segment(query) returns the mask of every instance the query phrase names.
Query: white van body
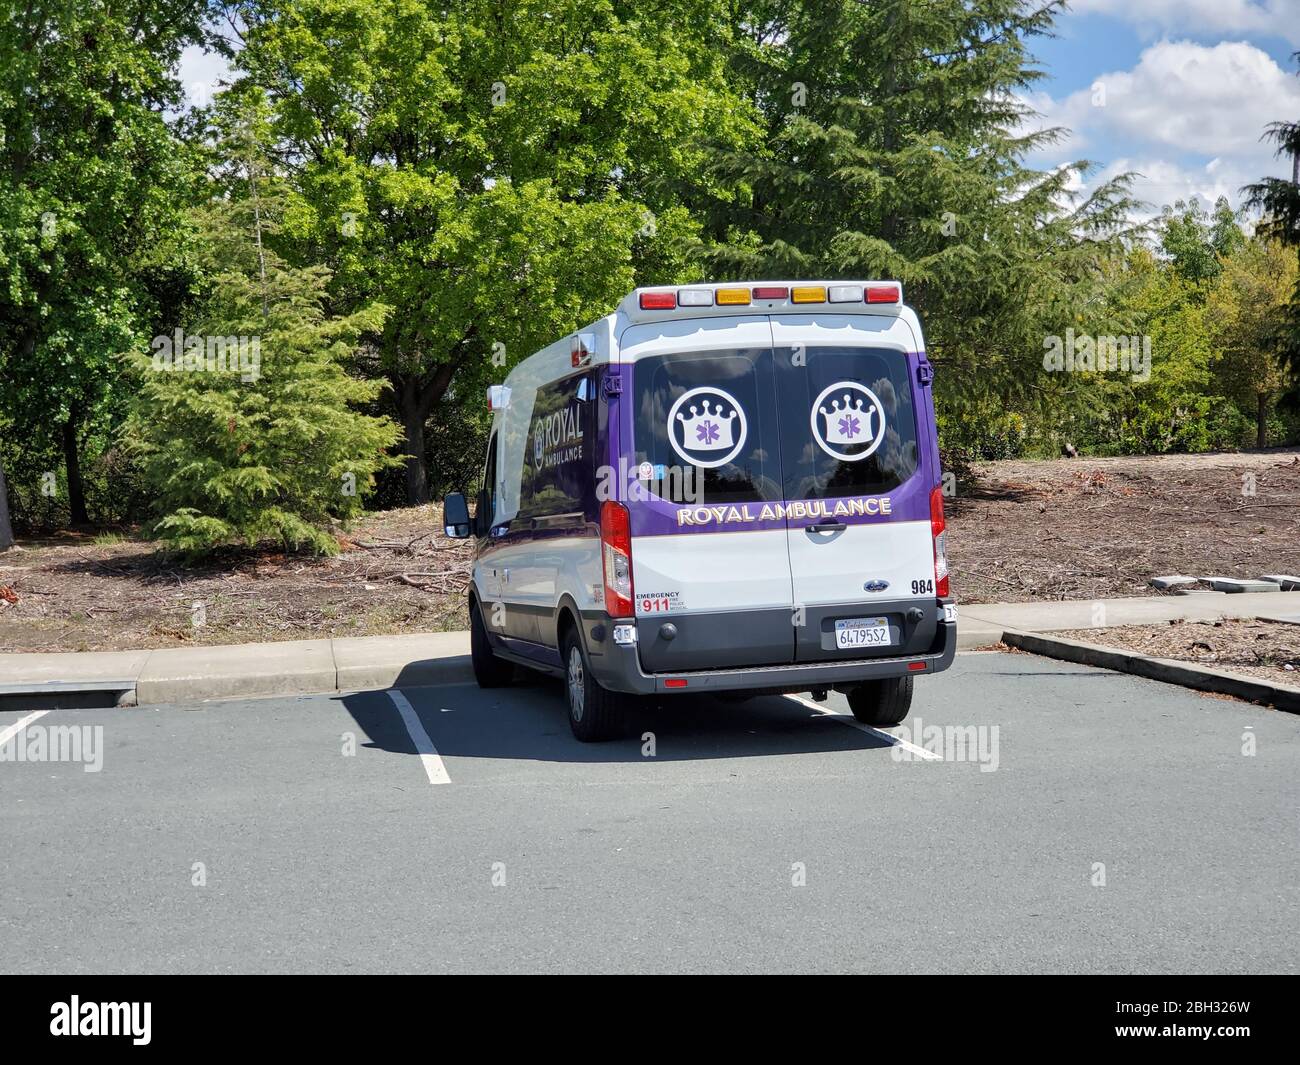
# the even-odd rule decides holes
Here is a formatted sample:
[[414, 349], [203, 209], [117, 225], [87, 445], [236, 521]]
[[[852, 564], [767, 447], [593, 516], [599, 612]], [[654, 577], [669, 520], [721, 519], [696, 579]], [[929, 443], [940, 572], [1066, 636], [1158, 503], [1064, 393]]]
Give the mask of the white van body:
[[475, 527], [477, 540], [470, 596], [495, 657], [563, 675], [566, 633], [576, 634], [591, 678], [615, 692], [848, 690], [869, 680], [946, 669], [955, 649], [955, 610], [948, 595], [932, 380], [919, 322], [895, 282], [772, 281], [635, 290], [612, 313], [520, 362], [493, 393], [495, 412]]

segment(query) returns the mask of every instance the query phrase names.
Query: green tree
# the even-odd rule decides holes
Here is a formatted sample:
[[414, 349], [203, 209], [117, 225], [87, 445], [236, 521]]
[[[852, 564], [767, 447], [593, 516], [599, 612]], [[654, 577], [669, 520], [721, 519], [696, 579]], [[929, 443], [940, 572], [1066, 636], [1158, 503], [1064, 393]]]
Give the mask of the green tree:
[[1120, 251], [1116, 239], [1128, 204], [1123, 181], [1108, 183], [1069, 208], [1069, 187], [1089, 166], [1082, 161], [1045, 174], [1026, 167], [1026, 154], [1059, 138], [1061, 130], [1023, 131], [1028, 112], [1016, 96], [1039, 77], [1027, 48], [1034, 37], [1049, 31], [1059, 3], [1032, 4], [1016, 0], [882, 0], [868, 5], [847, 0], [775, 0], [737, 11], [738, 30], [748, 41], [735, 57], [736, 71], [763, 117], [765, 136], [761, 148], [715, 152], [714, 173], [738, 194], [710, 211], [720, 250], [712, 257], [719, 272], [730, 276], [900, 278], [907, 298], [925, 317], [928, 347], [941, 375], [944, 426], [971, 424], [1008, 413], [1017, 405], [1041, 408], [1078, 396], [1078, 385], [1044, 379], [1041, 363], [1043, 336], [1081, 327], [1099, 287], [1101, 265]]
[[1245, 403], [1256, 415], [1256, 447], [1268, 446], [1268, 415], [1279, 394], [1291, 383], [1292, 373], [1287, 365], [1282, 343], [1288, 319], [1289, 302], [1297, 285], [1297, 258], [1278, 242], [1255, 239], [1225, 261], [1223, 271], [1209, 295], [1207, 309], [1213, 335], [1221, 353], [1220, 375], [1232, 395]]
[[[1291, 160], [1291, 180], [1267, 177], [1245, 188], [1248, 206], [1262, 211], [1258, 232], [1261, 236], [1272, 239], [1293, 250], [1300, 258], [1300, 121], [1280, 121], [1270, 124], [1264, 135], [1276, 144], [1276, 156]], [[1300, 378], [1300, 285], [1298, 283], [1291, 300], [1287, 320], [1277, 339], [1277, 346]], [[1300, 51], [1292, 56], [1300, 63]]]
[[1164, 207], [1154, 226], [1160, 249], [1172, 263], [1179, 276], [1195, 284], [1211, 282], [1219, 276], [1223, 261], [1244, 247], [1247, 238], [1240, 225], [1239, 213], [1233, 210], [1226, 197], [1220, 196], [1216, 201], [1212, 212], [1207, 213], [1199, 200], [1179, 201]]
[[299, 169], [285, 231], [300, 261], [326, 261], [334, 270], [332, 298], [345, 309], [380, 298], [395, 309], [372, 342], [377, 371], [390, 382], [404, 432], [408, 502], [428, 499], [424, 428], [437, 406], [456, 407], [533, 350], [603, 312], [640, 280], [667, 281], [692, 276], [687, 251], [699, 228], [677, 203], [679, 186], [699, 179], [702, 134], [734, 140], [746, 127], [726, 87], [724, 61], [713, 33], [723, 21], [705, 0], [470, 0], [449, 6], [422, 0], [268, 0], [231, 5], [234, 20], [247, 28], [239, 65], [246, 79], [268, 88], [276, 98], [275, 128], [280, 149]]
[[324, 311], [329, 274], [322, 266], [290, 268], [270, 246], [285, 202], [282, 184], [263, 148], [267, 110], [257, 93], [227, 97], [218, 113], [224, 192], [197, 215], [212, 281], [209, 295], [173, 337], [156, 337], [151, 354], [136, 357], [144, 382], [128, 433], [161, 513], [152, 530], [167, 544], [188, 554], [227, 544], [254, 546], [265, 541], [327, 555], [338, 551], [330, 526], [357, 513], [377, 471], [395, 461], [384, 454], [400, 438], [396, 424], [356, 409], [373, 402], [384, 383], [353, 378], [345, 371], [363, 334], [381, 331], [388, 308], [376, 304], [339, 317]]
[[165, 109], [179, 103], [180, 91], [173, 74], [184, 46], [203, 39], [204, 0], [124, 0], [118, 3], [69, 3], [64, 0], [0, 0], [0, 384], [0, 402], [16, 437], [31, 449], [54, 448], [62, 452], [71, 521], [88, 523], [82, 468], [82, 441], [88, 430], [104, 433], [100, 412], [122, 396], [120, 355], [148, 336], [160, 293], [179, 268], [154, 256], [154, 246], [165, 241], [186, 197], [191, 160], [164, 120]]

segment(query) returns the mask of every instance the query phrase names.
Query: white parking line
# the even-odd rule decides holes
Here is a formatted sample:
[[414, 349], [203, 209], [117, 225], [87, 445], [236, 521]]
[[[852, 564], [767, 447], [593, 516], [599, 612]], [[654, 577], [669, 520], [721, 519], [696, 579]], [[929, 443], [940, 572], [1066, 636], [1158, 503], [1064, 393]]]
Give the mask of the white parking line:
[[435, 785], [452, 783], [443, 762], [414, 709], [403, 693], [397, 690], [389, 690], [388, 695], [401, 716], [421, 761], [430, 783]]
[[841, 714], [828, 709], [810, 699], [796, 695], [787, 695], [786, 698], [796, 701], [824, 716], [838, 722], [857, 729], [884, 741], [893, 746], [897, 746], [922, 759], [943, 761], [942, 756], [932, 751], [927, 750], [882, 730], [867, 725], [858, 721], [850, 715]]
[[31, 713], [4, 729], [0, 734], [0, 748], [16, 736], [31, 723], [49, 713], [48, 709]]

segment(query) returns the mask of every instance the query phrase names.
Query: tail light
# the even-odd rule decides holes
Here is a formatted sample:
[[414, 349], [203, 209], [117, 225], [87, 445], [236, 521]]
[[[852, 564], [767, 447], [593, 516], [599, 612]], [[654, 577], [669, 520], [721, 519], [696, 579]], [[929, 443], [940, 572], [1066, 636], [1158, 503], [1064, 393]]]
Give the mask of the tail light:
[[934, 555], [936, 596], [944, 599], [950, 595], [950, 587], [948, 566], [946, 558], [946, 523], [941, 486], [935, 486], [930, 497], [930, 508]]
[[600, 519], [606, 612], [613, 618], [634, 615], [631, 554], [630, 515], [626, 506], [616, 501], [607, 501], [602, 504]]

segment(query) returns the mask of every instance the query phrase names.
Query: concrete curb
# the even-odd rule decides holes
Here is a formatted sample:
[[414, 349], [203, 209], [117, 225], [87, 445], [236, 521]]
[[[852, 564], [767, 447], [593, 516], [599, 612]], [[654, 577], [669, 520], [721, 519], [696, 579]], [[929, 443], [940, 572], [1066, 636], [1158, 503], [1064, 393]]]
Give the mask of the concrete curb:
[[[0, 654], [0, 700], [42, 699], [47, 706], [94, 692], [112, 692], [116, 705], [173, 703], [250, 697], [360, 691], [474, 682], [466, 631], [222, 646], [171, 648], [149, 651], [41, 654]], [[1012, 628], [994, 618], [965, 615], [958, 620], [958, 651], [993, 646], [1000, 642], [1037, 654], [1125, 672], [1300, 712], [1300, 690], [1197, 666]]]
[[1032, 653], [1067, 661], [1114, 670], [1199, 690], [1229, 695], [1290, 712], [1300, 713], [1300, 688], [1275, 684], [1195, 664], [1145, 656], [1141, 654], [1038, 633], [1007, 630], [1002, 637], [1006, 644]]

